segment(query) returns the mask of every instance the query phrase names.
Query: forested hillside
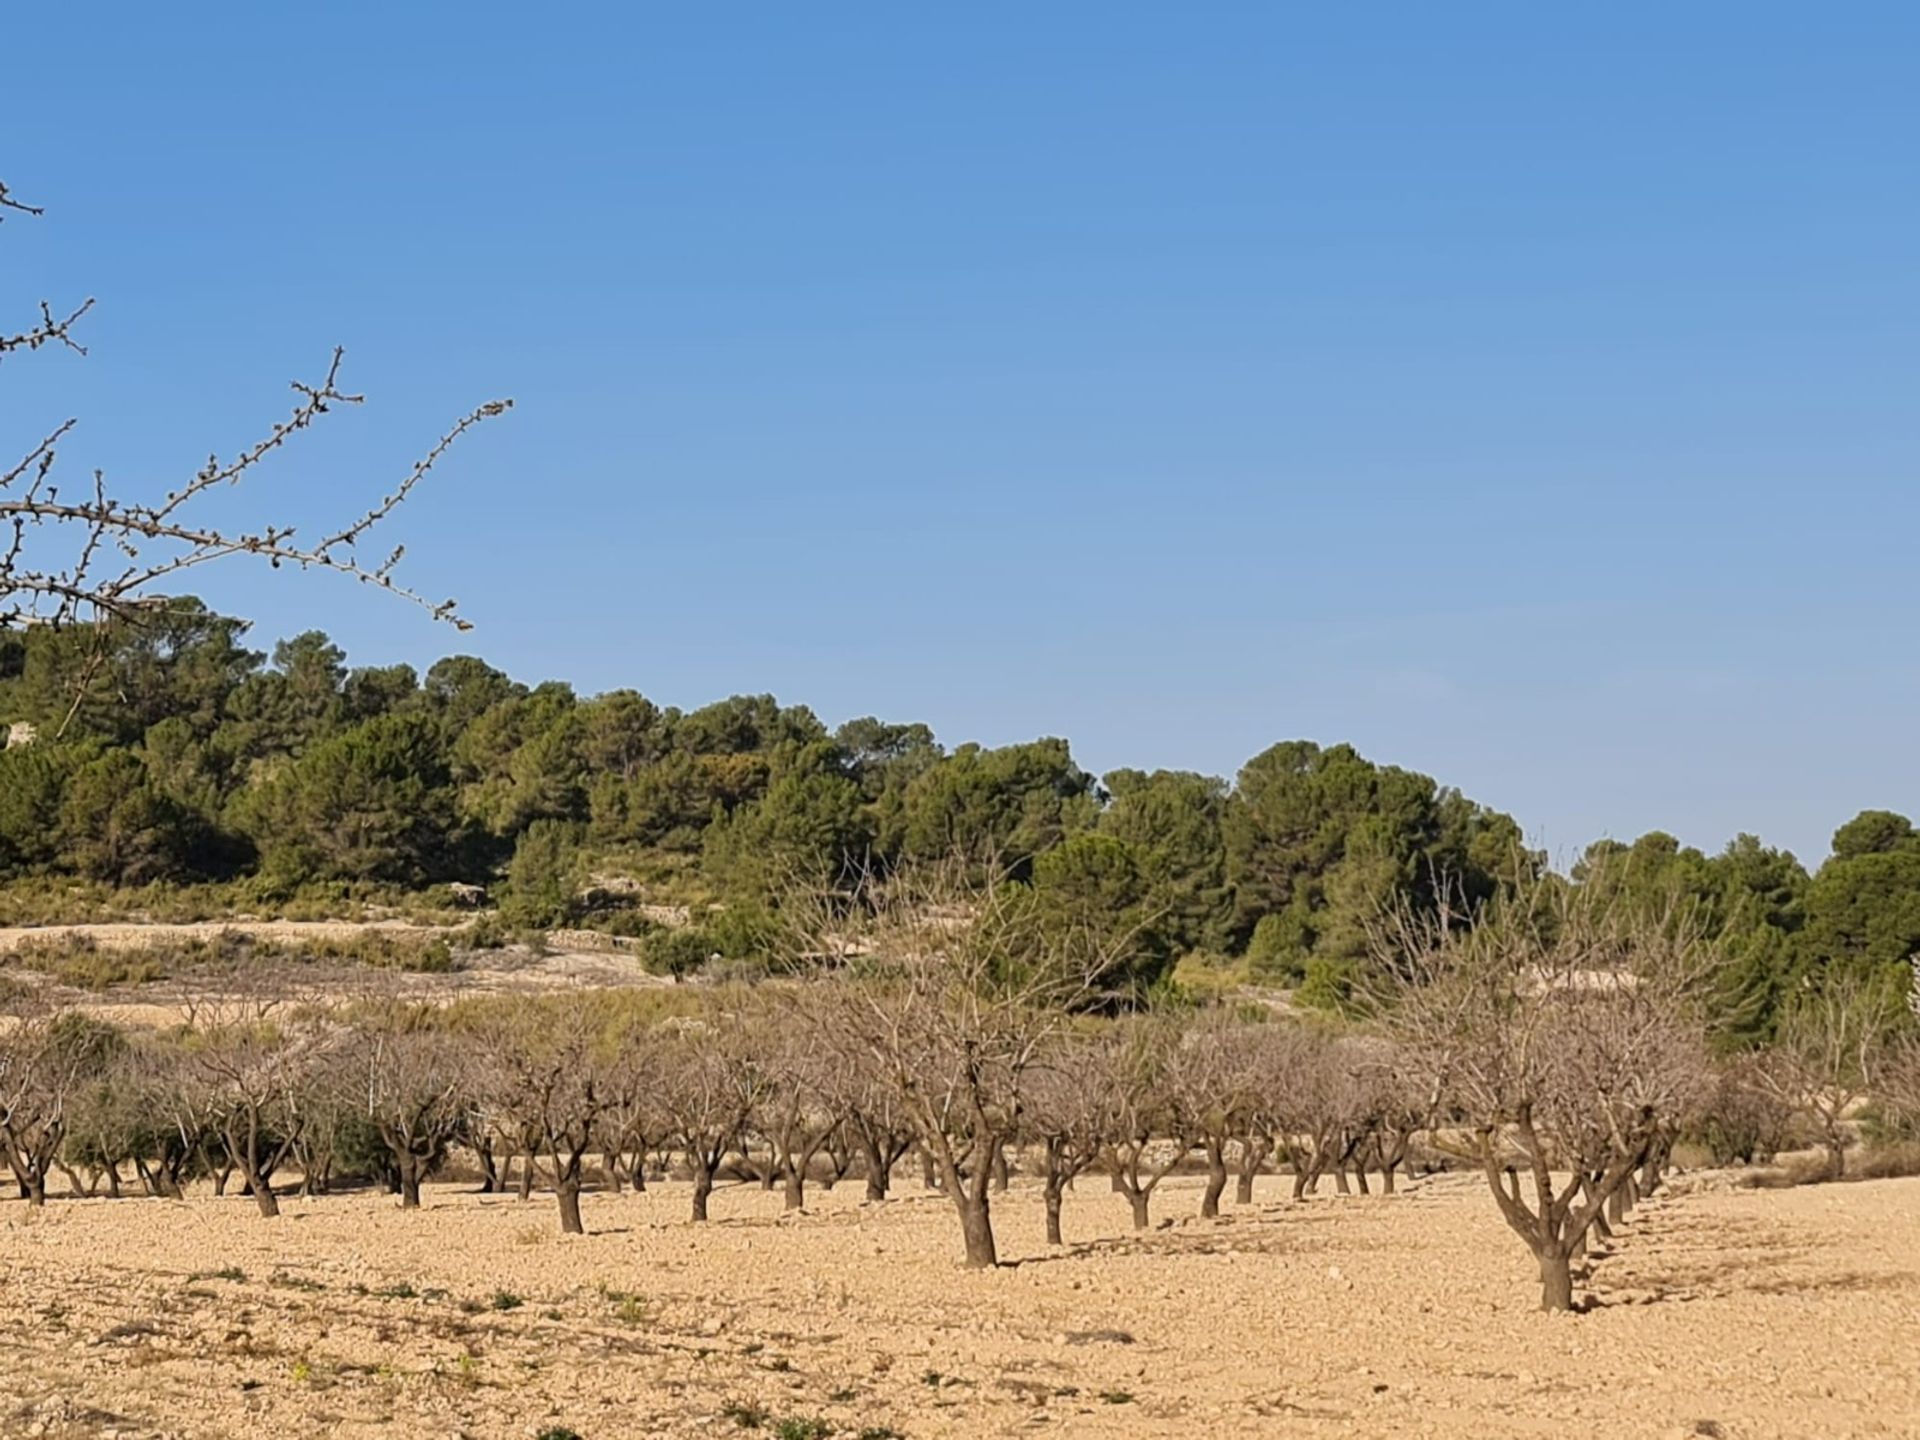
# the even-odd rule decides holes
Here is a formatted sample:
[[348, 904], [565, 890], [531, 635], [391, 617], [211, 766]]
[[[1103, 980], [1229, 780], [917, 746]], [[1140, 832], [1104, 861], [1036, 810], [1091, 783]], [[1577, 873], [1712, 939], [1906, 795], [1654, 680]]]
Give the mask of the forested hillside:
[[[1014, 876], [1058, 922], [1136, 930], [1140, 974], [1152, 981], [1186, 955], [1299, 988], [1307, 1001], [1337, 1005], [1368, 950], [1368, 926], [1389, 906], [1471, 905], [1543, 859], [1524, 850], [1521, 824], [1421, 775], [1365, 759], [1349, 747], [1286, 740], [1249, 759], [1232, 781], [1192, 773], [1120, 769], [1098, 778], [1078, 766], [1065, 739], [946, 749], [927, 725], [858, 718], [831, 730], [806, 707], [741, 695], [683, 713], [628, 689], [584, 698], [560, 681], [527, 687], [470, 655], [446, 658], [420, 677], [409, 667], [357, 668], [318, 631], [253, 651], [245, 624], [175, 600], [107, 633], [81, 628], [0, 632], [0, 725], [31, 725], [37, 738], [0, 753], [0, 873], [14, 888], [65, 879], [116, 887], [239, 881], [255, 900], [320, 888], [487, 886], [514, 925], [590, 924], [649, 937], [656, 958], [673, 969], [719, 954], [751, 962], [770, 909], [798, 876], [829, 883], [860, 870], [963, 854]], [[1783, 994], [1811, 967], [1895, 968], [1920, 946], [1920, 838], [1899, 815], [1870, 811], [1842, 827], [1818, 872], [1744, 834], [1713, 857], [1658, 834], [1592, 846], [1569, 879], [1622, 887], [1652, 906], [1680, 893], [1727, 943], [1726, 1005], [1742, 1033], [1764, 1034]], [[657, 934], [639, 903], [689, 905], [693, 924]]]

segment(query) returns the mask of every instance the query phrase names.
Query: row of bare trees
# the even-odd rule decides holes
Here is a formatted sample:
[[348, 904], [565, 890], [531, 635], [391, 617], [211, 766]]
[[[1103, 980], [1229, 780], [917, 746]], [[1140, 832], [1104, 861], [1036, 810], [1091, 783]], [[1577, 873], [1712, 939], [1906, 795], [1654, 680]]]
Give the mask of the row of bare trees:
[[50, 1174], [62, 1169], [83, 1193], [177, 1195], [192, 1177], [241, 1186], [270, 1217], [293, 1176], [311, 1194], [350, 1174], [383, 1179], [409, 1208], [457, 1149], [470, 1155], [484, 1189], [554, 1195], [563, 1231], [582, 1232], [581, 1194], [590, 1185], [642, 1187], [678, 1166], [689, 1179], [696, 1222], [723, 1178], [782, 1187], [789, 1208], [804, 1207], [808, 1187], [859, 1175], [871, 1200], [884, 1200], [908, 1155], [954, 1208], [968, 1263], [995, 1264], [994, 1201], [1015, 1158], [1040, 1181], [1049, 1242], [1062, 1242], [1066, 1201], [1081, 1176], [1102, 1176], [1145, 1228], [1160, 1184], [1184, 1164], [1204, 1169], [1201, 1216], [1217, 1215], [1229, 1188], [1246, 1204], [1260, 1172], [1285, 1165], [1296, 1198], [1319, 1188], [1391, 1191], [1412, 1157], [1465, 1160], [1484, 1173], [1495, 1206], [1537, 1259], [1545, 1307], [1569, 1308], [1576, 1261], [1656, 1184], [1682, 1135], [1756, 1159], [1782, 1143], [1786, 1116], [1799, 1111], [1822, 1139], [1851, 1123], [1868, 1072], [1876, 1105], [1895, 1124], [1920, 1127], [1920, 1049], [1882, 1026], [1855, 1045], [1862, 1010], [1837, 991], [1804, 1010], [1805, 1041], [1728, 1063], [1711, 1057], [1705, 997], [1714, 959], [1680, 914], [1638, 918], [1558, 890], [1496, 906], [1471, 924], [1405, 921], [1381, 933], [1383, 990], [1372, 1018], [1339, 1032], [1262, 1014], [1121, 1007], [1106, 988], [1118, 940], [1032, 927], [1017, 895], [976, 877], [899, 876], [795, 914], [795, 976], [755, 988], [571, 994], [426, 1007], [372, 999], [326, 1005], [293, 1001], [261, 978], [198, 1006], [174, 1031], [122, 1032], [83, 1013], [20, 1002], [0, 1032], [0, 1146], [27, 1199], [44, 1204]]
[[[1602, 1236], [1660, 1179], [1681, 1136], [1699, 1137], [1722, 1158], [1763, 1159], [1788, 1143], [1796, 1120], [1828, 1151], [1831, 1177], [1842, 1176], [1845, 1150], [1866, 1113], [1890, 1130], [1920, 1135], [1920, 1036], [1901, 1021], [1892, 986], [1867, 972], [1809, 976], [1790, 1004], [1775, 1045], [1729, 1058], [1715, 1058], [1714, 986], [1722, 961], [1687, 905], [1677, 900], [1658, 912], [1622, 905], [1599, 888], [1548, 885], [1510, 891], [1465, 924], [1450, 916], [1402, 917], [1381, 927], [1375, 950], [1384, 976], [1378, 1016], [1416, 1088], [1431, 1088], [1434, 1118], [1466, 1142], [1502, 1215], [1539, 1262], [1543, 1309], [1571, 1308], [1573, 1268], [1595, 1234]], [[1912, 1000], [1920, 1018], [1920, 978]]]
[[1108, 1176], [1144, 1227], [1158, 1182], [1198, 1150], [1210, 1169], [1202, 1213], [1216, 1214], [1234, 1161], [1244, 1202], [1265, 1159], [1279, 1152], [1295, 1161], [1297, 1191], [1331, 1170], [1342, 1188], [1374, 1167], [1390, 1190], [1414, 1113], [1374, 1042], [1330, 1039], [1300, 1027], [1157, 1015], [1080, 1022], [1049, 1037], [1011, 1084], [1004, 1066], [957, 1107], [924, 1102], [932, 1082], [945, 1100], [967, 1088], [952, 1081], [969, 1064], [937, 1053], [911, 1076], [848, 1060], [822, 1029], [859, 1000], [847, 985], [713, 992], [699, 1015], [647, 1017], [617, 995], [592, 993], [452, 1010], [390, 1003], [345, 1013], [254, 996], [201, 1006], [190, 1023], [170, 1031], [124, 1031], [74, 1010], [19, 1006], [0, 1039], [0, 1144], [26, 1198], [44, 1204], [50, 1176], [63, 1169], [76, 1193], [179, 1195], [186, 1180], [207, 1176], [223, 1194], [235, 1182], [271, 1217], [290, 1170], [305, 1193], [324, 1191], [343, 1173], [384, 1178], [409, 1208], [457, 1149], [469, 1153], [484, 1189], [555, 1193], [564, 1230], [580, 1231], [579, 1196], [591, 1178], [615, 1190], [680, 1167], [693, 1183], [692, 1217], [700, 1221], [723, 1174], [783, 1187], [787, 1208], [803, 1208], [808, 1184], [858, 1175], [870, 1200], [886, 1199], [900, 1161], [918, 1150], [935, 1185], [990, 1228], [986, 1197], [1006, 1183], [1008, 1151], [1029, 1151], [1046, 1178], [1051, 1236], [1058, 1241], [1060, 1201], [1075, 1177], [1090, 1167]]

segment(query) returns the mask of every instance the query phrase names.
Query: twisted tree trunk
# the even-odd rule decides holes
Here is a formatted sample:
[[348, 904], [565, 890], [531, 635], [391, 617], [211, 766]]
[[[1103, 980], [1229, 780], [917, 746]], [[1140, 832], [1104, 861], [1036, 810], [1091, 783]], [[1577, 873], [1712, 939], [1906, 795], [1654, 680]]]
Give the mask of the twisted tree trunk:
[[1223, 1136], [1208, 1136], [1204, 1141], [1208, 1176], [1200, 1208], [1200, 1217], [1208, 1219], [1217, 1218], [1220, 1208], [1220, 1203], [1229, 1177], [1225, 1157], [1225, 1144]]

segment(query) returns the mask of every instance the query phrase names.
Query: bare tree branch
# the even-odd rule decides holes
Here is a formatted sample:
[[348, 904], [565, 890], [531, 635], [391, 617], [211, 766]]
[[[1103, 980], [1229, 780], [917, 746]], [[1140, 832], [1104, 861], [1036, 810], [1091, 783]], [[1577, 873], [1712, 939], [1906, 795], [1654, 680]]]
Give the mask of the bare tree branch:
[[[258, 439], [225, 459], [217, 455], [156, 502], [115, 496], [98, 470], [81, 495], [64, 494], [54, 475], [59, 451], [77, 428], [75, 417], [59, 423], [0, 475], [0, 626], [139, 617], [145, 594], [164, 581], [213, 561], [245, 555], [278, 567], [329, 570], [419, 605], [435, 618], [467, 630], [453, 600], [431, 601], [394, 578], [405, 547], [397, 547], [376, 563], [357, 555], [358, 542], [393, 514], [468, 430], [511, 409], [512, 400], [492, 400], [477, 406], [452, 424], [379, 501], [315, 541], [303, 541], [293, 526], [270, 523], [229, 529], [201, 520], [199, 502], [213, 489], [241, 484], [294, 438], [338, 407], [362, 403], [364, 397], [339, 388], [343, 351], [336, 347], [323, 377], [317, 383], [292, 382], [297, 399], [291, 411]], [[14, 333], [0, 332], [0, 360], [57, 343], [84, 355], [71, 331], [95, 303], [90, 298], [63, 315], [43, 300], [38, 320]], [[0, 183], [0, 209], [37, 218], [41, 209], [16, 200]]]

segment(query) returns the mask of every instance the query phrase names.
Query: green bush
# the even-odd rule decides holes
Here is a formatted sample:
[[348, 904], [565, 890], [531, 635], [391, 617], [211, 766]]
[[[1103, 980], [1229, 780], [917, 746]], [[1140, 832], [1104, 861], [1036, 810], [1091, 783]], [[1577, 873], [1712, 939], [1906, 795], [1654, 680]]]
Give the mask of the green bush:
[[1306, 952], [1312, 939], [1300, 916], [1289, 910], [1263, 915], [1255, 926], [1246, 951], [1248, 970], [1258, 980], [1277, 983], [1297, 983], [1303, 978]]
[[293, 887], [258, 876], [223, 882], [180, 884], [165, 882], [123, 888], [70, 876], [17, 876], [0, 885], [0, 925], [51, 926], [121, 922], [154, 923], [199, 923], [227, 919], [235, 921], [278, 919], [295, 921], [401, 919], [424, 923], [447, 922], [464, 916], [443, 888], [419, 890], [372, 882], [318, 881]]
[[498, 950], [514, 942], [512, 928], [496, 913], [489, 913], [479, 917], [463, 930], [460, 937], [466, 947], [476, 950]]
[[446, 938], [391, 930], [367, 930], [348, 937], [317, 936], [291, 941], [264, 939], [236, 926], [207, 937], [160, 936], [141, 946], [109, 947], [83, 933], [54, 931], [25, 939], [5, 959], [14, 965], [44, 974], [63, 985], [92, 991], [164, 980], [196, 971], [229, 970], [252, 963], [355, 965], [420, 973], [447, 973], [454, 968], [453, 949]]
[[586, 921], [590, 928], [608, 935], [624, 938], [645, 940], [666, 928], [634, 909], [612, 909], [595, 913]]
[[115, 985], [145, 983], [167, 978], [171, 971], [167, 957], [153, 951], [138, 949], [106, 949], [85, 935], [61, 934], [25, 939], [12, 951], [9, 962], [45, 975], [63, 985], [98, 992]]
[[1295, 1000], [1303, 1006], [1335, 1012], [1343, 1012], [1351, 1005], [1356, 974], [1353, 962], [1315, 955], [1306, 962], [1304, 977], [1295, 993]]
[[572, 924], [577, 912], [576, 899], [580, 866], [579, 851], [580, 827], [553, 819], [535, 820], [518, 838], [509, 870], [509, 885], [499, 907], [503, 921], [522, 928], [550, 928]]
[[676, 929], [660, 929], [643, 940], [640, 953], [643, 963], [653, 972], [679, 978], [695, 972], [705, 965], [718, 951], [713, 939], [704, 929], [689, 926]]

